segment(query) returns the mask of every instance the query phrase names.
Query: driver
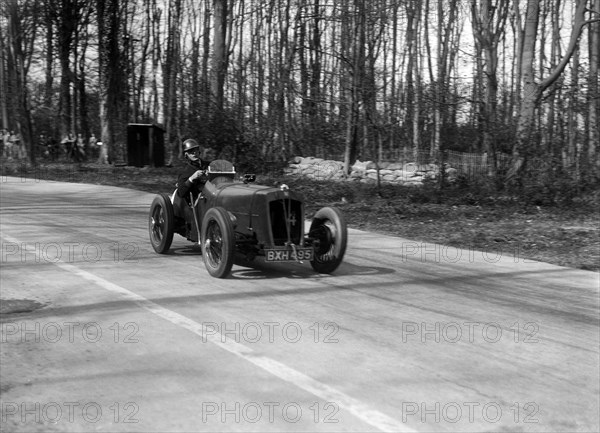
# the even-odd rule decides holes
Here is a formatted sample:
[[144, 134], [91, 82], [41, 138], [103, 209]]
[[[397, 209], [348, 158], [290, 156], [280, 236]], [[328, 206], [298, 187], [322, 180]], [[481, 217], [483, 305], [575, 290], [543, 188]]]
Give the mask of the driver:
[[178, 178], [178, 183], [177, 194], [181, 197], [187, 200], [191, 191], [195, 198], [202, 189], [208, 178], [207, 177], [205, 171], [207, 167], [207, 163], [204, 163], [201, 158], [203, 151], [197, 141], [193, 139], [188, 139], [183, 142], [183, 151], [187, 164]]

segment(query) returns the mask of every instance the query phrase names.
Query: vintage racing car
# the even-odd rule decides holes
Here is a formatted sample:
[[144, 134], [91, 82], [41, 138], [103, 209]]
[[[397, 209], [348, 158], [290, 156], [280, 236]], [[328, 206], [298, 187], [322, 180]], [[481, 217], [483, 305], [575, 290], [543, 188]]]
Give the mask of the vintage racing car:
[[260, 256], [267, 262], [310, 262], [314, 270], [320, 273], [331, 273], [337, 269], [343, 259], [347, 243], [347, 227], [342, 213], [335, 207], [324, 207], [317, 211], [311, 221], [309, 231], [305, 233], [305, 211], [303, 198], [285, 185], [274, 187], [253, 184], [256, 177], [248, 174], [243, 176], [243, 180], [236, 180], [236, 173], [232, 164], [224, 159], [211, 162], [206, 171], [208, 179], [200, 195], [183, 199], [175, 192], [170, 195], [163, 193], [156, 196], [152, 202], [149, 214], [149, 233], [151, 244], [158, 254], [168, 253], [175, 232], [201, 246], [204, 262], [209, 274], [218, 278], [226, 278], [230, 273], [236, 254], [249, 262]]

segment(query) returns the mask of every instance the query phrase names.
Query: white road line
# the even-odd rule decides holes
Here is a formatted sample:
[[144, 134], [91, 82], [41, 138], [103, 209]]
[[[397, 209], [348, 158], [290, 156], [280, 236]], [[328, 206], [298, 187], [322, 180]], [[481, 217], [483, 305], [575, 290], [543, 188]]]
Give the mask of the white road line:
[[[242, 344], [226, 339], [212, 328], [208, 334], [202, 324], [176, 312], [163, 307], [127, 289], [95, 275], [76, 266], [62, 261], [52, 262], [60, 268], [95, 284], [109, 291], [116, 293], [159, 317], [164, 319], [201, 337], [205, 341], [209, 341], [227, 351], [259, 367], [265, 371], [308, 392], [325, 401], [334, 401], [338, 405], [366, 423], [384, 432], [417, 432], [399, 421], [367, 406], [360, 401], [336, 389], [271, 358], [255, 355], [252, 349]], [[2, 238], [12, 243], [26, 245], [16, 238], [3, 234]], [[26, 246], [28, 250], [34, 248]]]

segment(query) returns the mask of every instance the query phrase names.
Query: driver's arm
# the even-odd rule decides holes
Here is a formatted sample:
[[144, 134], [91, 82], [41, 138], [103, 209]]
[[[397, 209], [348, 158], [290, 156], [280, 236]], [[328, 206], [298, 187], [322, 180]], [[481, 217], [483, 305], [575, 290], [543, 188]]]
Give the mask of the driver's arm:
[[190, 189], [193, 185], [189, 180], [190, 172], [186, 170], [186, 171], [180, 174], [178, 178], [177, 185], [178, 185], [177, 192], [177, 193], [180, 197], [185, 198], [189, 195], [189, 191]]
[[179, 196], [184, 198], [188, 196], [191, 189], [195, 187], [199, 187], [203, 185], [206, 181], [206, 176], [204, 170], [197, 170], [191, 173], [187, 171], [181, 174], [178, 179], [178, 187], [177, 192]]

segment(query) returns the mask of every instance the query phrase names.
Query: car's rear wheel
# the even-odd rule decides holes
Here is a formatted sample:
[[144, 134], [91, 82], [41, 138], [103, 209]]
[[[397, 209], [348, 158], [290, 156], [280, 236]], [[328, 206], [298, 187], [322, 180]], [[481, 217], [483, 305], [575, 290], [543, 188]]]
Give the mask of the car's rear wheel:
[[172, 204], [167, 194], [161, 193], [155, 197], [151, 205], [149, 216], [149, 235], [152, 246], [157, 253], [162, 254], [167, 253], [172, 243], [174, 231], [174, 213]]
[[320, 273], [331, 273], [336, 270], [343, 260], [347, 244], [347, 226], [341, 211], [333, 207], [324, 207], [317, 212], [313, 218], [310, 228], [308, 236], [314, 240], [316, 246], [314, 254], [314, 258], [310, 263], [314, 270]]
[[233, 224], [226, 210], [221, 207], [216, 207], [208, 210], [203, 218], [201, 234], [203, 256], [206, 268], [211, 276], [218, 278], [226, 278], [230, 273], [234, 260], [234, 255], [235, 243]]

